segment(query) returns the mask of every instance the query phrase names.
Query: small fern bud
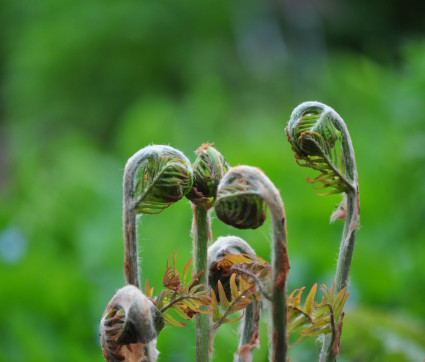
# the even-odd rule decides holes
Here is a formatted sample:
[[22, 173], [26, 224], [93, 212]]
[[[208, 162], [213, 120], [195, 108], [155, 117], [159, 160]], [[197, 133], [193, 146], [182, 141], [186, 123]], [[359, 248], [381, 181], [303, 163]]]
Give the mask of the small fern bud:
[[[244, 178], [241, 173], [232, 172], [231, 174], [227, 173], [220, 183], [217, 194], [217, 199], [215, 207], [215, 211], [218, 218], [225, 223], [239, 229], [245, 229], [249, 228], [254, 229], [260, 227], [264, 222], [266, 218], [266, 205], [265, 201], [256, 188], [256, 183], [252, 183], [250, 178]], [[236, 170], [234, 168], [230, 170]]]
[[110, 361], [122, 360], [131, 361], [156, 361], [158, 353], [156, 350], [156, 338], [158, 334], [164, 326], [164, 321], [159, 311], [154, 305], [151, 300], [144, 295], [138, 288], [128, 285], [118, 290], [107, 306], [102, 318], [100, 325], [100, 332], [102, 349], [105, 360]]
[[229, 168], [229, 166], [222, 155], [210, 144], [204, 144], [196, 150], [197, 157], [193, 166], [193, 186], [190, 192], [186, 196], [190, 201], [196, 204], [202, 204], [208, 208], [214, 204], [218, 185], [221, 179]]

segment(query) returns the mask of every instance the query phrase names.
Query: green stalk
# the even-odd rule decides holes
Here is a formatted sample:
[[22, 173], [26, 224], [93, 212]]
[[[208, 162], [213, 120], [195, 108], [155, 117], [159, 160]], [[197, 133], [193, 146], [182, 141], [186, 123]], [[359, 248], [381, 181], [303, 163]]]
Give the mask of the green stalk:
[[[207, 256], [208, 244], [212, 241], [211, 230], [210, 211], [203, 205], [192, 204], [193, 214], [192, 234], [194, 243], [194, 261], [195, 273], [197, 274], [203, 271], [199, 279], [199, 284], [204, 284], [205, 286], [204, 290], [209, 290], [207, 276]], [[205, 362], [209, 361], [211, 352], [210, 349], [210, 314], [197, 313], [196, 318], [196, 362]], [[201, 307], [205, 309], [207, 307]]]

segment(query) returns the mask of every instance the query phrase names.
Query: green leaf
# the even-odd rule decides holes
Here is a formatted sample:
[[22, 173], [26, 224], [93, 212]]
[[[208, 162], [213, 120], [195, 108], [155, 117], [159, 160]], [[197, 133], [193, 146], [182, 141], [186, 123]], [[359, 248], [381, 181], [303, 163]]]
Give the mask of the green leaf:
[[307, 315], [311, 315], [313, 311], [313, 307], [314, 299], [316, 294], [317, 288], [317, 284], [316, 282], [310, 291], [307, 297], [303, 308], [303, 312], [307, 314]]
[[164, 319], [167, 324], [178, 327], [184, 327], [187, 325], [183, 323], [179, 321], [178, 321], [172, 317], [169, 313], [164, 313], [163, 316]]
[[222, 316], [220, 312], [216, 295], [213, 289], [211, 289], [211, 296], [213, 303], [212, 302], [213, 312], [213, 321], [216, 322], [220, 320]]
[[186, 281], [189, 269], [190, 266], [193, 260], [193, 258], [189, 259], [186, 263], [184, 267], [182, 279], [183, 283], [187, 282]]
[[238, 297], [239, 293], [238, 288], [237, 288], [235, 279], [236, 277], [236, 273], [233, 273], [231, 276], [230, 281], [231, 299], [234, 300]]
[[221, 282], [219, 280], [218, 282], [218, 289], [220, 301], [221, 307], [222, 305], [223, 310], [227, 310], [229, 308], [230, 304], [226, 296], [226, 294], [223, 287]]

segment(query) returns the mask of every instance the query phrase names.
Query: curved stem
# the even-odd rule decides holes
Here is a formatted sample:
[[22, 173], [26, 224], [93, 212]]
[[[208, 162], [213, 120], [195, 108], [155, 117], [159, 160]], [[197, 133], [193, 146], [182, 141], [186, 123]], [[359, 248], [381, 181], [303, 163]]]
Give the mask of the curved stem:
[[137, 229], [137, 214], [134, 203], [135, 185], [137, 172], [141, 163], [150, 157], [154, 157], [167, 146], [149, 146], [142, 149], [129, 158], [125, 166], [123, 178], [123, 224], [124, 246], [124, 272], [126, 283], [141, 288], [140, 274], [138, 258]]
[[254, 168], [239, 166], [244, 169], [244, 176], [251, 180], [252, 184], [257, 186], [259, 192], [269, 207], [272, 218], [273, 235], [272, 270], [272, 295], [271, 318], [272, 327], [271, 330], [271, 340], [269, 356], [270, 361], [275, 362], [286, 361], [287, 345], [287, 321], [286, 284], [287, 276], [289, 272], [289, 263], [287, 247], [286, 217], [283, 203], [279, 192], [271, 181], [261, 172]]
[[[341, 117], [334, 111], [330, 108], [325, 116], [329, 117], [337, 129], [341, 132], [342, 142], [341, 141], [345, 170], [348, 177], [353, 180], [354, 189], [345, 193], [347, 203], [346, 208], [345, 222], [342, 237], [338, 259], [336, 272], [334, 280], [335, 284], [335, 294], [348, 285], [349, 275], [355, 243], [356, 234], [359, 224], [359, 216], [360, 208], [359, 204], [358, 177], [354, 152], [352, 141], [345, 123]], [[325, 362], [336, 361], [338, 346], [334, 346], [335, 340], [335, 334], [325, 336], [320, 355], [320, 362]]]
[[[298, 154], [316, 155], [314, 154], [309, 154], [309, 150], [302, 150], [302, 146], [298, 142], [306, 131], [317, 131], [319, 136], [325, 139], [325, 143], [329, 146], [329, 140], [334, 148], [334, 141], [330, 140], [325, 134], [333, 131], [326, 130], [320, 135], [321, 126], [326, 126], [326, 122], [331, 122], [333, 126], [338, 130], [341, 136], [342, 159], [344, 171], [340, 173], [330, 159], [326, 156], [327, 152], [317, 143], [315, 149], [320, 151], [330, 168], [341, 180], [346, 186], [343, 200], [340, 209], [344, 210], [340, 215], [336, 214], [332, 215], [331, 222], [338, 218], [345, 218], [345, 222], [337, 265], [336, 275], [334, 280], [335, 284], [335, 293], [339, 292], [348, 285], [349, 274], [354, 248], [356, 233], [358, 228], [360, 207], [359, 202], [358, 177], [353, 145], [346, 124], [338, 113], [330, 107], [319, 102], [306, 102], [296, 107], [292, 114], [287, 128], [288, 136], [294, 150]], [[339, 338], [336, 338], [336, 333], [334, 332], [330, 335], [325, 336], [320, 355], [320, 361], [334, 361], [338, 353], [338, 348]], [[310, 119], [302, 118], [308, 113], [312, 112], [315, 113]], [[328, 182], [327, 186], [336, 187]]]
[[[208, 244], [212, 241], [211, 228], [211, 223], [209, 210], [203, 205], [192, 204], [193, 214], [192, 234], [194, 243], [194, 257], [195, 261], [194, 265], [196, 274], [203, 271], [199, 279], [199, 284], [204, 284], [206, 289], [203, 290], [209, 290], [207, 276], [207, 256]], [[198, 313], [196, 316], [196, 361], [199, 362], [209, 361], [211, 352], [210, 349], [210, 314]]]
[[123, 181], [123, 225], [124, 247], [124, 272], [126, 283], [141, 288], [140, 273], [139, 269], [138, 256], [137, 231], [137, 213], [134, 207], [134, 187], [136, 175], [139, 165], [153, 152], [145, 153], [143, 148], [131, 157], [130, 157], [125, 166]]
[[[254, 190], [257, 192], [269, 207], [272, 218], [273, 231], [272, 262], [272, 286], [271, 327], [271, 339], [269, 355], [269, 360], [273, 362], [278, 361], [286, 361], [287, 343], [287, 322], [286, 289], [286, 281], [289, 270], [289, 263], [287, 249], [286, 219], [285, 215], [284, 206], [279, 192], [267, 176], [260, 170], [254, 167], [246, 166], [240, 166], [230, 169], [222, 180], [219, 187], [226, 188], [226, 183], [234, 183], [247, 187], [249, 191]], [[240, 189], [233, 195], [241, 193]]]

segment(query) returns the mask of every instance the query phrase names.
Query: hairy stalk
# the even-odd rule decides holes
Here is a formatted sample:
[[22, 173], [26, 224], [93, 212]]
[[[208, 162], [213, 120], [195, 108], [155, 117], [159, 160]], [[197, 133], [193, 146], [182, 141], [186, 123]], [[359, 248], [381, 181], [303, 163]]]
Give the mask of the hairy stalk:
[[271, 335], [270, 356], [270, 361], [286, 361], [287, 341], [286, 298], [286, 281], [289, 270], [289, 263], [287, 251], [286, 219], [283, 203], [278, 190], [264, 173], [259, 169], [248, 166], [239, 166], [230, 169], [220, 183], [217, 195], [216, 214], [222, 221], [238, 228], [258, 228], [265, 220], [265, 203], [269, 208], [272, 216], [273, 234], [272, 271]]
[[[210, 211], [205, 206], [193, 204], [193, 217], [192, 234], [194, 242], [195, 274], [202, 272], [199, 278], [199, 284], [204, 284], [208, 291], [207, 268], [207, 254], [208, 244], [212, 241], [211, 230], [211, 226]], [[210, 340], [210, 314], [197, 313], [196, 318], [196, 362], [209, 361], [210, 357]]]
[[[348, 285], [350, 268], [355, 244], [356, 231], [359, 225], [359, 215], [360, 209], [359, 202], [358, 177], [354, 152], [350, 135], [342, 118], [330, 107], [318, 102], [306, 102], [297, 107], [292, 114], [286, 130], [290, 142], [294, 151], [298, 163], [302, 166], [310, 167], [320, 172], [319, 176], [312, 180], [308, 179], [311, 184], [320, 183], [321, 187], [316, 189], [330, 188], [332, 190], [326, 194], [337, 193], [343, 193], [343, 200], [337, 211], [331, 217], [331, 223], [337, 219], [344, 219], [345, 221], [339, 253], [335, 278], [335, 292], [337, 293]], [[320, 361], [334, 361], [338, 353], [338, 346], [335, 346], [335, 332], [330, 335], [325, 336], [320, 355]]]
[[[235, 236], [228, 236], [224, 237], [219, 237], [208, 249], [208, 260], [209, 282], [211, 287], [218, 296], [218, 281], [220, 281], [225, 289], [227, 295], [230, 296], [230, 287], [229, 283], [230, 277], [226, 272], [224, 273], [217, 268], [217, 264], [227, 255], [244, 254], [251, 256], [256, 256], [255, 251], [251, 248], [247, 242], [240, 238]], [[235, 359], [239, 362], [251, 362], [253, 358], [253, 348], [259, 346], [258, 330], [258, 326], [260, 315], [260, 301], [253, 299], [249, 305], [245, 308], [243, 317], [239, 331], [240, 337], [238, 349]], [[252, 277], [258, 279], [254, 274]], [[244, 269], [242, 272], [246, 272]]]
[[[196, 152], [197, 156], [193, 168], [193, 187], [187, 195], [187, 197], [192, 203], [193, 216], [192, 231], [195, 265], [195, 274], [200, 273], [199, 285], [204, 283], [206, 290], [209, 290], [207, 275], [207, 255], [208, 245], [212, 240], [210, 209], [215, 204], [216, 191], [220, 180], [227, 170], [228, 166], [222, 155], [214, 148], [209, 144], [203, 144]], [[196, 315], [196, 361], [201, 362], [208, 362], [212, 352], [210, 348], [210, 314], [200, 313]]]
[[135, 153], [126, 163], [123, 180], [123, 214], [124, 252], [124, 271], [126, 282], [140, 288], [140, 277], [137, 246], [137, 224], [136, 219], [139, 214], [154, 214], [160, 212], [183, 197], [192, 187], [192, 173], [189, 160], [179, 151], [169, 146], [153, 145], [144, 148]]

